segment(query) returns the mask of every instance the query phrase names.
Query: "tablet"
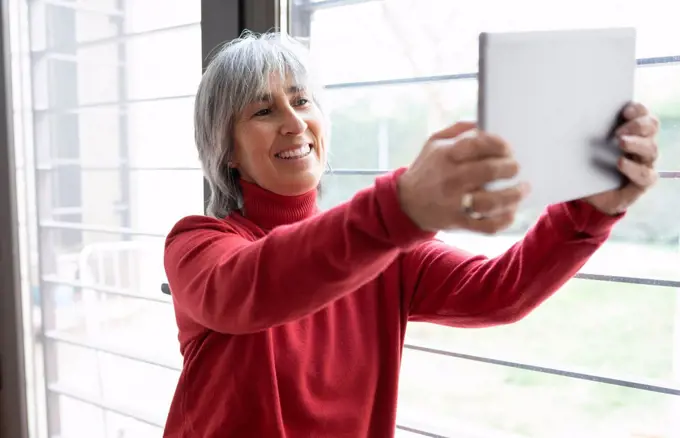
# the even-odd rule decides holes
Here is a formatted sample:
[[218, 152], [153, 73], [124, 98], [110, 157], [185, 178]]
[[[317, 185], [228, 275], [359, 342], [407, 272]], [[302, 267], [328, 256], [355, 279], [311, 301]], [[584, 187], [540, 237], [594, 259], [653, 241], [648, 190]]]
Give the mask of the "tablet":
[[[575, 199], [620, 187], [625, 180], [615, 165], [621, 152], [612, 132], [622, 123], [621, 112], [627, 103], [633, 100], [634, 89], [636, 37], [635, 28], [599, 29], [496, 33], [490, 32], [479, 34], [479, 78], [478, 125], [481, 130], [504, 138], [511, 146], [520, 165], [518, 179], [531, 183], [531, 192], [522, 206], [539, 207]], [[510, 186], [517, 181], [504, 180], [491, 184], [489, 190]]]

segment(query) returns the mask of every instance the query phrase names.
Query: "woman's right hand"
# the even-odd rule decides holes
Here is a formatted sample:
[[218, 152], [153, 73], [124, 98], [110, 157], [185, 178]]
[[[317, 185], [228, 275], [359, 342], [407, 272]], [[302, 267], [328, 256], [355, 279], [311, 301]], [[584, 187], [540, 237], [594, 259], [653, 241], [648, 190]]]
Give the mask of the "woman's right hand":
[[517, 175], [519, 167], [508, 144], [500, 138], [477, 131], [475, 123], [459, 122], [434, 134], [424, 146], [418, 156], [408, 169], [399, 178], [398, 184], [399, 198], [403, 210], [422, 230], [433, 231], [463, 229], [486, 233], [496, 233], [512, 224], [519, 203], [529, 191], [526, 183], [499, 190], [486, 190], [485, 186], [494, 180], [511, 178]]

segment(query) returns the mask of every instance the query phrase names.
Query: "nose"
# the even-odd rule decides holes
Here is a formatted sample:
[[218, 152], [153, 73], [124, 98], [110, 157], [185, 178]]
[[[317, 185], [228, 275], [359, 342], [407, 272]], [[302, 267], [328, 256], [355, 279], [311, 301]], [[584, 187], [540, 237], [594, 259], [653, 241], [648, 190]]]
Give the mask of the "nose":
[[283, 117], [284, 117], [281, 129], [283, 135], [298, 135], [304, 133], [307, 129], [307, 124], [297, 111], [294, 108], [290, 107], [285, 112]]

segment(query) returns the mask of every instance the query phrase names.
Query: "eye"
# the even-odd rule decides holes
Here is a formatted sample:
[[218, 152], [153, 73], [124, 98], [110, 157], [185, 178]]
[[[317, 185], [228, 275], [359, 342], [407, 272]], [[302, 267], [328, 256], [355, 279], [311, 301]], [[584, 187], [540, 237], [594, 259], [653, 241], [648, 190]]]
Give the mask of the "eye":
[[267, 108], [265, 108], [258, 111], [254, 114], [254, 117], [260, 117], [268, 115], [271, 113], [271, 109]]
[[310, 103], [309, 99], [305, 98], [297, 98], [294, 102], [294, 106], [304, 106], [309, 104]]

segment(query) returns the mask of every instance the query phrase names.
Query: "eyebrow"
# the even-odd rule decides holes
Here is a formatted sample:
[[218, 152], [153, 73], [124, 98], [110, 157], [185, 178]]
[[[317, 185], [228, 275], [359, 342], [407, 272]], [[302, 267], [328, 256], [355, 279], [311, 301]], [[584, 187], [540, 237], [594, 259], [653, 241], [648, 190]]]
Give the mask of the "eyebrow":
[[[286, 89], [286, 94], [292, 95], [300, 93], [306, 90], [306, 87], [305, 87], [298, 85], [294, 85], [289, 87]], [[263, 94], [258, 96], [256, 100], [256, 102], [271, 102], [273, 99], [271, 93], [266, 93], [268, 94]]]

